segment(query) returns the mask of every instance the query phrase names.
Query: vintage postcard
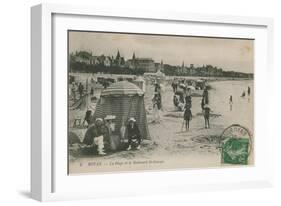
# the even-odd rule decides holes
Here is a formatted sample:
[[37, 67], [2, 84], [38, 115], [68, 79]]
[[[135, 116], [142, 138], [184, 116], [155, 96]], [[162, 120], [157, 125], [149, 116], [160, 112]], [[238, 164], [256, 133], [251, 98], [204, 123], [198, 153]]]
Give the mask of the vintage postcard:
[[158, 34], [143, 34], [68, 30], [68, 92], [68, 167], [68, 174], [73, 175], [91, 173], [104, 173], [155, 170], [170, 170], [192, 168], [202, 169], [211, 167], [222, 168], [233, 166], [245, 167], [254, 164], [254, 39], [166, 35]]

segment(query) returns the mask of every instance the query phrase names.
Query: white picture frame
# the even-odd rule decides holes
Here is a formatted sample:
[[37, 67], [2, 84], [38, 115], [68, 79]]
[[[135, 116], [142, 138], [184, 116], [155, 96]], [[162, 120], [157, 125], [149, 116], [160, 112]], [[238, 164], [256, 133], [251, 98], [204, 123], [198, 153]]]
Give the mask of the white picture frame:
[[[31, 64], [32, 78], [31, 91], [32, 95], [31, 104], [32, 111], [31, 146], [31, 195], [35, 200], [45, 201], [105, 197], [131, 195], [201, 191], [233, 189], [257, 187], [267, 187], [273, 185], [273, 135], [268, 118], [270, 114], [267, 110], [273, 102], [269, 93], [267, 99], [261, 97], [266, 89], [262, 84], [266, 84], [268, 88], [272, 88], [273, 66], [273, 20], [268, 18], [209, 15], [168, 12], [163, 13], [150, 11], [116, 10], [108, 8], [95, 8], [83, 6], [77, 6], [50, 4], [41, 4], [31, 8], [31, 45], [32, 55]], [[257, 38], [257, 43], [255, 51], [255, 105], [255, 123], [256, 147], [255, 166], [246, 168], [200, 169], [156, 171], [109, 174], [99, 174], [68, 177], [66, 169], [67, 162], [62, 162], [66, 156], [64, 149], [58, 150], [60, 143], [57, 139], [60, 130], [60, 124], [66, 125], [63, 121], [65, 113], [57, 105], [64, 97], [63, 88], [58, 85], [58, 78], [63, 78], [64, 70], [60, 72], [54, 71], [60, 61], [65, 63], [65, 59], [58, 59], [56, 54], [65, 50], [65, 41], [61, 46], [55, 39], [65, 34], [61, 29], [90, 29], [86, 26], [95, 18], [104, 18], [109, 22], [118, 19], [131, 24], [137, 21], [144, 26], [138, 28], [140, 32], [148, 21], [170, 24], [176, 23], [180, 28], [190, 24], [194, 25], [194, 35], [207, 35], [195, 25], [218, 26], [216, 30], [210, 30], [209, 36], [248, 37], [252, 36]], [[71, 28], [63, 28], [62, 22], [67, 26], [72, 25]], [[137, 186], [132, 184], [132, 180], [137, 181]], [[106, 24], [99, 27], [106, 29]], [[158, 33], [165, 31], [160, 28]], [[64, 136], [62, 141], [68, 140]], [[65, 17], [70, 19], [68, 23]], [[119, 29], [126, 31], [123, 27]], [[222, 28], [227, 28], [225, 32]], [[62, 58], [66, 56], [66, 52]]]

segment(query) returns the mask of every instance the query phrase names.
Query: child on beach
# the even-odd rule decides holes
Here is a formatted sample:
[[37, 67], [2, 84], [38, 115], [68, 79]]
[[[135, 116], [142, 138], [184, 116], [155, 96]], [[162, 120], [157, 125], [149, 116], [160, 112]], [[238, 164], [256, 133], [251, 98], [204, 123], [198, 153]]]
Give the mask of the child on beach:
[[185, 127], [186, 131], [189, 131], [189, 123], [192, 119], [192, 113], [190, 107], [191, 106], [186, 106], [185, 108], [184, 115]]

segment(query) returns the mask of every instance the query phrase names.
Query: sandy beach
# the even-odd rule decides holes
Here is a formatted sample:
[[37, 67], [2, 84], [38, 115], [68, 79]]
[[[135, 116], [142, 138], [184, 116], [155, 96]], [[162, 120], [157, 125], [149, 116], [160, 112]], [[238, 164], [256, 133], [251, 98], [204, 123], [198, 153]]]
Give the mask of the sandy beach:
[[[83, 155], [73, 156], [70, 152], [69, 170], [72, 174], [88, 172], [101, 172], [141, 170], [154, 170], [176, 168], [184, 168], [217, 167], [222, 166], [221, 161], [221, 156], [219, 148], [219, 139], [224, 129], [232, 124], [238, 123], [253, 131], [253, 95], [243, 98], [239, 96], [248, 86], [253, 89], [253, 80], [233, 81], [210, 81], [211, 88], [209, 91], [211, 112], [210, 123], [210, 129], [204, 129], [204, 120], [200, 105], [201, 97], [192, 97], [192, 111], [193, 117], [191, 122], [189, 131], [182, 130], [183, 117], [183, 112], [176, 111], [173, 102], [173, 93], [171, 85], [165, 82], [165, 91], [162, 96], [163, 106], [160, 123], [153, 123], [152, 110], [153, 85], [149, 82], [146, 83], [145, 105], [147, 112], [148, 126], [152, 140], [143, 140], [141, 150], [124, 151], [120, 151], [103, 156], [89, 155]], [[70, 125], [72, 125], [75, 117], [79, 116], [84, 117], [85, 111], [77, 110], [71, 110], [69, 115]], [[77, 134], [82, 141], [86, 128], [68, 128], [73, 132]], [[231, 112], [228, 100], [229, 100], [229, 95], [233, 95], [233, 107]], [[96, 90], [94, 95], [99, 95], [100, 91]]]

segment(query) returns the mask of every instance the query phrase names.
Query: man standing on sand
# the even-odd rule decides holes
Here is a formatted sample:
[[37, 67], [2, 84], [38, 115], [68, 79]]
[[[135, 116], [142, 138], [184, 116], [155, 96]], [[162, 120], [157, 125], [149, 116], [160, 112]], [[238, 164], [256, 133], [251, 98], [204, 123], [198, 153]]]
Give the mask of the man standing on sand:
[[232, 111], [232, 107], [233, 103], [232, 95], [230, 95], [229, 102], [230, 107], [230, 111]]
[[160, 117], [161, 101], [161, 97], [159, 93], [155, 93], [153, 99], [152, 98], [153, 108], [153, 122], [160, 123]]
[[177, 84], [175, 80], [173, 80], [172, 84], [173, 92], [175, 93], [177, 90]]
[[209, 119], [210, 113], [210, 109], [208, 105], [205, 105], [204, 108], [204, 112], [203, 110], [204, 114], [205, 125], [205, 129], [211, 128], [210, 127]]
[[78, 91], [80, 96], [80, 100], [82, 98], [84, 90], [84, 87], [80, 81], [78, 88]]
[[90, 96], [93, 97], [94, 95], [94, 90], [93, 85], [90, 90]]
[[71, 93], [74, 101], [76, 101], [76, 87], [75, 82], [73, 82], [71, 88]]
[[203, 90], [203, 94], [204, 104], [209, 104], [209, 96], [207, 88], [205, 86], [204, 92]]
[[248, 87], [247, 91], [248, 97], [248, 102], [250, 102], [250, 100], [251, 90], [249, 86]]
[[204, 104], [205, 106], [204, 99], [205, 98], [202, 98], [201, 103], [202, 115], [204, 111]]

